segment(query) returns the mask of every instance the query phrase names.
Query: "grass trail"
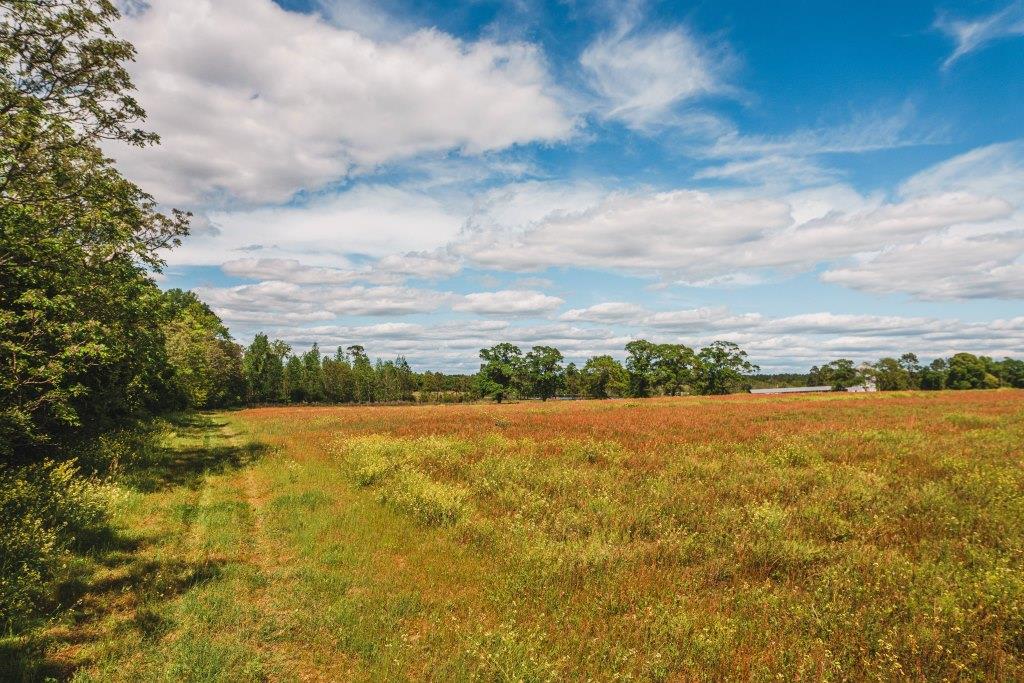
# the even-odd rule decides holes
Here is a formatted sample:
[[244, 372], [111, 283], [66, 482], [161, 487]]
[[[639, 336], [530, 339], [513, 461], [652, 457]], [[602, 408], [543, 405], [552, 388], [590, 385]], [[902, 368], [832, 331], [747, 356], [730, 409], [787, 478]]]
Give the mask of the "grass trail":
[[[418, 538], [418, 525], [355, 493], [344, 473], [324, 465], [303, 463], [250, 442], [233, 415], [220, 415], [181, 422], [163, 445], [163, 455], [141, 477], [136, 491], [121, 491], [115, 510], [120, 536], [79, 567], [64, 605], [71, 608], [61, 621], [32, 639], [16, 643], [1, 679], [108, 681], [380, 680], [401, 678], [414, 670], [416, 631], [427, 610], [468, 620], [468, 608], [457, 609], [458, 596], [450, 596], [449, 558], [466, 554], [460, 546], [439, 562], [433, 555], [446, 544]], [[460, 577], [465, 591], [472, 591], [473, 573]], [[442, 577], [445, 591], [434, 588]]]

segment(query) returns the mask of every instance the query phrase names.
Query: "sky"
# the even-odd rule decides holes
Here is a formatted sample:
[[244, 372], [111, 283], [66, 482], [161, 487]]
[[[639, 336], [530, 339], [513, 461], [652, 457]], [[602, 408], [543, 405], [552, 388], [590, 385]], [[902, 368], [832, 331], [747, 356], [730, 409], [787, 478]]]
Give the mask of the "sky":
[[141, 149], [110, 144], [105, 151], [161, 205], [193, 212], [192, 234], [167, 259], [160, 286], [193, 289], [218, 313], [243, 345], [261, 330], [303, 351], [315, 341], [327, 351], [359, 342], [375, 357], [405, 355], [417, 370], [474, 371], [479, 348], [501, 342], [554, 345], [576, 363], [601, 353], [620, 357], [631, 338], [700, 346], [721, 338], [739, 343], [766, 372], [800, 370], [841, 356], [864, 362], [911, 350], [925, 360], [962, 351], [1024, 358], [1024, 0], [878, 3], [474, 0], [456, 3], [399, 0], [123, 0], [118, 32], [138, 49], [130, 71], [160, 146]]

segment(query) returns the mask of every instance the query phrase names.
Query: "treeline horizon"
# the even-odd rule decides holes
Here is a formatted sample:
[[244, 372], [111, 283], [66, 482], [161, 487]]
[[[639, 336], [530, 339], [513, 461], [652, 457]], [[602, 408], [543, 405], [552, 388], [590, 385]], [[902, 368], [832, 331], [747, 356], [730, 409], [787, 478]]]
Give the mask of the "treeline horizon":
[[[844, 357], [812, 368], [806, 373], [757, 374], [760, 368], [748, 360], [748, 354], [733, 342], [719, 341], [697, 350], [682, 344], [656, 344], [641, 338], [626, 344], [624, 363], [608, 355], [593, 356], [580, 366], [569, 360], [554, 346], [538, 345], [526, 350], [505, 341], [479, 351], [480, 368], [475, 374], [413, 370], [404, 355], [391, 360], [371, 359], [363, 345], [338, 346], [334, 354], [323, 353], [317, 342], [306, 352], [295, 353], [285, 341], [273, 340], [260, 331], [249, 346], [241, 349], [240, 362], [235, 366], [236, 385], [245, 389], [220, 403], [196, 407], [310, 403], [347, 404], [420, 402], [453, 403], [489, 399], [499, 402], [520, 399], [588, 398], [592, 399], [660, 396], [725, 394], [775, 386], [829, 386], [838, 391], [872, 382], [880, 391], [1024, 387], [1024, 361], [1007, 358], [999, 362], [990, 357], [963, 352], [922, 365], [914, 352], [860, 364]], [[203, 392], [185, 392], [198, 398]]]

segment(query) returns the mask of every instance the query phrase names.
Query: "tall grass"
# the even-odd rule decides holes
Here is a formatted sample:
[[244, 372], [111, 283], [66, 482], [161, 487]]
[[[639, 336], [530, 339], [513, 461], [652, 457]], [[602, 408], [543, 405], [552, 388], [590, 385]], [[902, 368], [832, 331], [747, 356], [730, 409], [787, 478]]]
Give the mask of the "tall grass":
[[86, 588], [82, 600], [93, 607], [71, 636], [47, 647], [48, 657], [82, 680], [1019, 680], [1024, 672], [1024, 392], [995, 391], [960, 395], [923, 394], [758, 398], [738, 397], [537, 405], [255, 409], [219, 416], [178, 431], [156, 478], [115, 505], [112, 524], [137, 542]]

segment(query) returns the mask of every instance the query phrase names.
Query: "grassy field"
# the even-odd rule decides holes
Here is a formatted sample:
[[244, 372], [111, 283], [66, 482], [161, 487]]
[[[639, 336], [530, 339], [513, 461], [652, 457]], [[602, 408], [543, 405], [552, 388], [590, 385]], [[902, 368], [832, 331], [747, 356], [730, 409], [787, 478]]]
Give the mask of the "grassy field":
[[118, 540], [81, 566], [64, 602], [74, 606], [59, 623], [20, 645], [17, 656], [36, 662], [35, 675], [84, 680], [625, 680], [1024, 679], [1024, 391], [896, 394], [655, 399], [639, 401], [417, 407], [271, 408], [203, 416], [176, 425], [151, 469], [117, 495]]

